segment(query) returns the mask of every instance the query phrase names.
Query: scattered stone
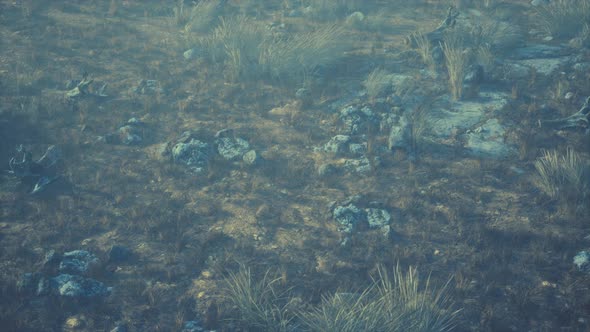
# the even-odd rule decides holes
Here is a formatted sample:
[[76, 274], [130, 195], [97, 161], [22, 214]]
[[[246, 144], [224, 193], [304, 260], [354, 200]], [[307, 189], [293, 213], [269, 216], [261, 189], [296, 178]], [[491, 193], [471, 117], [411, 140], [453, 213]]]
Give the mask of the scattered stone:
[[144, 123], [135, 118], [131, 118], [122, 126], [116, 131], [105, 136], [105, 141], [110, 144], [116, 144], [135, 145], [140, 144], [143, 140], [143, 133], [145, 129]]
[[186, 143], [180, 142], [173, 146], [172, 151], [172, 157], [174, 162], [176, 163], [185, 165], [195, 173], [200, 173], [206, 170], [211, 156], [212, 150], [209, 144], [193, 138], [192, 138]]
[[355, 155], [359, 156], [362, 155], [367, 152], [367, 143], [352, 143], [350, 144], [349, 145], [349, 150], [351, 155]]
[[352, 204], [349, 204], [345, 206], [336, 206], [333, 211], [333, 217], [340, 226], [339, 231], [343, 233], [350, 234], [354, 231], [358, 224], [366, 220], [366, 215], [364, 211]]
[[411, 151], [412, 130], [410, 124], [405, 115], [402, 115], [397, 121], [397, 123], [391, 126], [390, 133], [388, 137], [388, 149], [390, 150], [403, 149], [401, 150]]
[[76, 275], [62, 274], [50, 279], [50, 288], [60, 296], [68, 297], [87, 298], [100, 297], [109, 295], [111, 291], [111, 287], [106, 287], [103, 283], [96, 280]]
[[260, 158], [255, 150], [250, 150], [244, 154], [242, 159], [246, 165], [251, 166], [256, 164], [260, 162]]
[[349, 105], [340, 111], [340, 118], [344, 124], [346, 133], [350, 135], [355, 135], [364, 132], [369, 128], [378, 126], [380, 120], [370, 108], [366, 106], [360, 109], [353, 105]]
[[83, 274], [87, 272], [93, 266], [99, 263], [98, 258], [90, 252], [83, 250], [74, 250], [63, 254], [62, 259], [59, 265], [59, 271], [63, 273], [78, 274]]
[[347, 135], [337, 135], [333, 137], [324, 145], [323, 150], [328, 153], [334, 155], [340, 155], [348, 151], [348, 144], [351, 138]]
[[186, 321], [184, 324], [182, 331], [183, 332], [204, 332], [206, 331], [204, 327], [202, 327], [202, 323], [199, 321]]
[[163, 93], [165, 91], [160, 87], [160, 83], [156, 80], [151, 80], [141, 79], [138, 83], [137, 87], [134, 88], [133, 91], [135, 94], [146, 95], [154, 95]]
[[[373, 169], [371, 162], [367, 156], [363, 156], [358, 159], [347, 159], [344, 163], [344, 168], [350, 171], [350, 172], [354, 172], [359, 174], [364, 175], [370, 174]], [[379, 158], [375, 156], [375, 166], [379, 166]]]
[[215, 143], [217, 147], [217, 151], [221, 157], [226, 160], [231, 161], [235, 160], [242, 159], [246, 153], [250, 151], [250, 147], [249, 143], [245, 140], [241, 138], [237, 137], [222, 137], [215, 140]]
[[586, 272], [584, 273], [590, 272], [590, 252], [588, 251], [580, 251], [574, 256], [573, 261], [574, 265], [578, 268], [579, 271]]
[[[64, 94], [67, 100], [71, 101], [83, 98], [93, 97], [101, 99], [108, 97], [105, 92], [107, 85], [105, 82], [96, 92], [90, 90], [90, 86], [94, 81], [93, 79], [89, 79], [87, 73], [85, 73], [82, 80], [78, 81], [71, 80], [66, 84], [66, 88], [71, 88]], [[72, 89], [72, 87], [75, 83], [75, 85]]]
[[388, 211], [382, 209], [370, 208], [365, 209], [368, 223], [371, 228], [380, 228], [385, 226], [389, 226], [390, 220], [391, 220], [391, 216]]

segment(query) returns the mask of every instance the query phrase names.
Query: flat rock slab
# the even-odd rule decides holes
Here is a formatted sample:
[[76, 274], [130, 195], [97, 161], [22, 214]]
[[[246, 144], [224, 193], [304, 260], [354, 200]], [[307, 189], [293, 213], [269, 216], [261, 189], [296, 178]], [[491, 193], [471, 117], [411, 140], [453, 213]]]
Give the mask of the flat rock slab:
[[448, 96], [436, 102], [432, 110], [425, 121], [428, 129], [427, 134], [435, 138], [440, 138], [447, 139], [455, 136], [458, 132], [462, 132], [472, 128], [479, 123], [483, 122], [492, 112], [499, 111], [507, 105], [508, 101], [508, 95], [500, 92], [481, 92], [479, 98], [475, 100], [461, 101], [456, 102], [448, 100]]
[[515, 144], [511, 142], [507, 142], [505, 138], [506, 130], [504, 126], [496, 119], [488, 119], [485, 123], [473, 130], [465, 134], [465, 144], [464, 146], [469, 154], [477, 157], [500, 158], [508, 158], [517, 155], [518, 152]]

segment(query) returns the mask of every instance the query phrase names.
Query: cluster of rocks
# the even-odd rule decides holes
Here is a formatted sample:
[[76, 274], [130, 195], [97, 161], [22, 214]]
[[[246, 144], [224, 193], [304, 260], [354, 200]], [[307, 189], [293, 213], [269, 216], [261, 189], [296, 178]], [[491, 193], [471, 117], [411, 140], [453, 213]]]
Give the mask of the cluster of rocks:
[[331, 163], [323, 164], [317, 169], [320, 176], [328, 175], [342, 169], [349, 172], [360, 174], [367, 174], [374, 168], [381, 164], [381, 159], [376, 151], [373, 155], [369, 156], [368, 151], [368, 139], [366, 133], [378, 129], [382, 120], [381, 116], [376, 113], [369, 106], [357, 106], [357, 104], [350, 104], [343, 107], [339, 110], [339, 118], [341, 122], [341, 134], [335, 135], [327, 142], [316, 150], [324, 153], [333, 158], [343, 159], [343, 162], [339, 164]]
[[371, 202], [364, 204], [360, 197], [356, 196], [341, 202], [332, 202], [330, 208], [332, 214], [332, 218], [337, 222], [339, 231], [343, 236], [343, 240], [340, 245], [346, 245], [352, 234], [359, 230], [372, 229], [378, 229], [386, 238], [390, 238], [392, 232], [390, 224], [392, 218], [390, 213], [385, 209], [381, 208], [379, 202]]
[[93, 254], [84, 250], [76, 250], [65, 253], [61, 255], [52, 250], [47, 253], [43, 262], [43, 273], [25, 273], [19, 282], [19, 289], [25, 293], [37, 296], [58, 296], [66, 298], [83, 298], [88, 299], [105, 297], [111, 293], [112, 288], [105, 285], [101, 282], [91, 278], [87, 277], [88, 273], [99, 265], [99, 259]]
[[251, 166], [260, 162], [261, 158], [257, 152], [251, 148], [248, 141], [240, 137], [236, 137], [232, 129], [225, 129], [216, 133], [212, 139], [199, 134], [195, 131], [186, 131], [176, 140], [168, 145], [173, 162], [179, 164], [184, 165], [194, 173], [202, 173], [206, 171], [211, 161], [216, 155], [229, 162], [241, 162], [246, 165]]

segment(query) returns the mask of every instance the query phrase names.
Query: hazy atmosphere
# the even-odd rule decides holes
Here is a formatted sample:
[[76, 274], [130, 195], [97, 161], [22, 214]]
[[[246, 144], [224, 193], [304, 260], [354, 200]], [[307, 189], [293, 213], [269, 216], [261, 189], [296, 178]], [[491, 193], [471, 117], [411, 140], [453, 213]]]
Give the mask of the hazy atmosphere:
[[0, 331], [223, 332], [229, 331], [326, 332], [395, 331], [590, 331], [590, 0], [400, 0], [378, 1], [346, 0], [74, 0], [70, 1], [0, 0]]

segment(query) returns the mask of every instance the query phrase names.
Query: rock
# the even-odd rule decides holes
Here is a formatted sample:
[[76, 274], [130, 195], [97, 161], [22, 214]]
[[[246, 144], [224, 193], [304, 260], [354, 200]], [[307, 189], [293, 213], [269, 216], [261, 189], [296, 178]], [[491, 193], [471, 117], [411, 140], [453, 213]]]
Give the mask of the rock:
[[312, 104], [313, 98], [310, 90], [305, 88], [299, 88], [296, 92], [295, 97], [300, 101], [302, 106], [306, 107]]
[[389, 223], [391, 219], [389, 212], [383, 209], [371, 208], [367, 208], [365, 211], [367, 218], [368, 223], [370, 228], [380, 228], [385, 226], [389, 226]]
[[182, 331], [183, 332], [203, 332], [206, 330], [205, 329], [200, 321], [186, 321], [184, 324]]
[[18, 291], [26, 294], [30, 294], [38, 296], [49, 294], [50, 290], [48, 281], [43, 274], [39, 273], [24, 273], [17, 283], [17, 287]]
[[346, 24], [353, 26], [357, 26], [361, 24], [365, 21], [365, 16], [362, 12], [358, 11], [351, 13], [346, 19]]
[[458, 131], [465, 131], [473, 127], [484, 120], [489, 113], [502, 110], [508, 103], [508, 95], [500, 92], [481, 92], [479, 98], [475, 100], [452, 102], [445, 100], [441, 100], [437, 101], [425, 120], [426, 124], [429, 129], [429, 134], [436, 138], [450, 138]]
[[337, 135], [333, 137], [324, 145], [323, 150], [328, 153], [336, 156], [344, 153], [348, 151], [348, 144], [351, 138], [347, 135]]
[[380, 120], [370, 108], [365, 106], [361, 110], [356, 107], [351, 105], [344, 108], [340, 111], [340, 118], [344, 124], [346, 133], [350, 135], [355, 135], [364, 132], [369, 128], [373, 126], [377, 126], [379, 124]]
[[160, 94], [164, 92], [164, 90], [160, 87], [160, 83], [156, 80], [147, 80], [143, 79], [138, 82], [138, 84], [133, 90], [134, 94], [147, 95], [151, 95]]
[[[351, 172], [354, 172], [363, 175], [369, 174], [373, 170], [373, 166], [367, 156], [363, 156], [358, 159], [347, 159], [344, 163], [344, 168]], [[375, 166], [379, 166], [379, 161], [378, 157], [375, 157]]]
[[59, 265], [59, 271], [63, 273], [78, 274], [83, 274], [87, 272], [93, 266], [99, 263], [98, 258], [90, 252], [83, 250], [74, 250], [63, 254], [62, 260]]
[[256, 152], [255, 150], [250, 150], [244, 154], [242, 159], [246, 165], [251, 166], [256, 164], [260, 162], [260, 158]]
[[505, 137], [506, 131], [503, 125], [496, 119], [489, 119], [484, 124], [465, 134], [466, 141], [465, 146], [469, 154], [477, 157], [504, 158], [513, 157], [517, 155], [518, 151], [515, 143], [513, 144], [506, 142]]
[[110, 144], [116, 144], [135, 145], [140, 144], [143, 140], [144, 124], [136, 118], [131, 118], [122, 126], [116, 131], [112, 133], [105, 135], [105, 141]]
[[331, 164], [327, 163], [329, 164], [323, 164], [319, 166], [317, 171], [319, 176], [321, 177], [325, 177], [333, 175], [337, 173], [338, 169], [335, 165]]
[[336, 206], [333, 211], [333, 217], [340, 226], [339, 231], [343, 233], [350, 234], [354, 231], [358, 224], [366, 221], [366, 216], [365, 211], [360, 209], [353, 204], [349, 204], [345, 206]]
[[50, 269], [57, 268], [62, 258], [62, 256], [56, 253], [55, 250], [49, 250], [45, 255], [44, 259], [43, 260], [42, 265], [44, 269]]
[[361, 156], [362, 155], [367, 152], [367, 143], [353, 143], [349, 144], [349, 150], [351, 155]]
[[392, 125], [388, 139], [388, 150], [402, 149], [410, 152], [411, 148], [412, 130], [409, 122], [403, 114], [398, 120], [396, 124]]
[[59, 295], [66, 297], [78, 297], [85, 298], [100, 297], [109, 295], [111, 291], [111, 288], [107, 287], [102, 283], [96, 280], [76, 275], [62, 274], [50, 279], [51, 289]]
[[250, 146], [248, 142], [242, 138], [236, 137], [237, 138], [229, 137], [222, 137], [215, 140], [215, 143], [217, 147], [217, 152], [226, 160], [230, 161], [240, 159], [250, 150]]
[[175, 163], [186, 165], [188, 167], [195, 173], [200, 173], [207, 169], [208, 163], [212, 152], [209, 144], [193, 138], [192, 138], [186, 143], [180, 142], [173, 146], [172, 151], [172, 158]]
[[588, 251], [580, 251], [574, 256], [573, 261], [574, 265], [578, 268], [578, 270], [586, 273], [590, 272], [590, 252]]

